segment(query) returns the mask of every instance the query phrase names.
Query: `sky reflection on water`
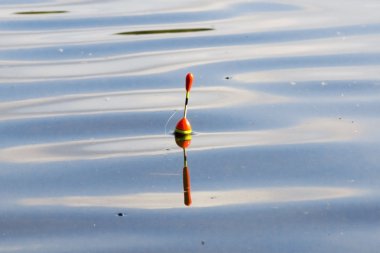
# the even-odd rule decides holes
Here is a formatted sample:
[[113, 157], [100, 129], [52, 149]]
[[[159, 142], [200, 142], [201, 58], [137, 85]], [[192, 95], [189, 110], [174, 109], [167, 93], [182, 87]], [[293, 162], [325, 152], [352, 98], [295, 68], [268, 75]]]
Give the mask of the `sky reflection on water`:
[[[192, 195], [193, 202], [192, 207], [197, 208], [213, 207], [234, 205], [255, 204], [307, 201], [317, 201], [343, 198], [358, 197], [363, 195], [363, 191], [359, 189], [324, 187], [314, 187], [308, 186], [306, 187], [292, 187], [260, 189], [255, 188], [249, 189], [237, 189], [226, 191], [221, 190], [205, 192], [193, 190]], [[116, 208], [131, 209], [129, 208], [144, 209], [162, 209], [179, 208], [183, 207], [183, 193], [179, 192], [175, 193], [165, 192], [149, 192], [132, 195], [108, 196], [70, 196], [58, 198], [30, 198], [21, 200], [18, 204], [29, 206], [57, 206], [80, 207], [95, 207]]]
[[[145, 252], [290, 252], [377, 252], [379, 246], [379, 155], [380, 65], [380, 24], [378, 0], [294, 1], [184, 1], [64, 0], [46, 1], [0, 0], [0, 53], [0, 227], [0, 252]], [[195, 133], [191, 146], [187, 150], [188, 165], [183, 160], [182, 149], [177, 148], [171, 134], [181, 113], [173, 113], [182, 108], [184, 79], [187, 72], [193, 72], [195, 78], [188, 115]], [[191, 206], [184, 207], [186, 200], [187, 174], [191, 175]], [[41, 12], [67, 9], [67, 13], [20, 15], [14, 13], [32, 11]], [[137, 31], [140, 35], [118, 36], [114, 34]], [[192, 28], [206, 28], [211, 30], [199, 32]]]

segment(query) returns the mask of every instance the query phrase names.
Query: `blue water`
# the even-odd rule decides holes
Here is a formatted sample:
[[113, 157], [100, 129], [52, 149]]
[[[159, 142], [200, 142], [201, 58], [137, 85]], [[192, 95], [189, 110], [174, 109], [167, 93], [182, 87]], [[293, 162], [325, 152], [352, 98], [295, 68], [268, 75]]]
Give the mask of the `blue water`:
[[[380, 141], [378, 113], [380, 109], [380, 33], [379, 2], [374, 0], [298, 1], [223, 1], [149, 2], [116, 0], [108, 1], [0, 1], [0, 201], [0, 252], [303, 252], [377, 252], [380, 245], [379, 159]], [[190, 95], [188, 116], [194, 131], [190, 145], [186, 150], [191, 187], [192, 205], [185, 206], [183, 179], [184, 156], [182, 148], [178, 147], [172, 134], [177, 121], [181, 118], [185, 93], [185, 75], [192, 71], [195, 79]], [[162, 30], [166, 33], [138, 35], [117, 35], [119, 32]], [[205, 28], [212, 30], [170, 34], [167, 30]], [[24, 11], [67, 11], [54, 14], [16, 14]]]

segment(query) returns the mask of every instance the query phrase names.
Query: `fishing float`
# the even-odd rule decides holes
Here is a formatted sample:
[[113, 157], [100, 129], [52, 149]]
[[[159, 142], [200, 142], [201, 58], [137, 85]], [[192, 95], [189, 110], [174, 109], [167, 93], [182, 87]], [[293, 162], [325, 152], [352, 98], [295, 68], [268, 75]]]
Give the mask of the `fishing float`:
[[178, 122], [175, 129], [175, 140], [178, 146], [182, 148], [183, 150], [184, 163], [183, 170], [183, 182], [184, 204], [189, 207], [192, 203], [191, 192], [190, 176], [190, 172], [188, 167], [187, 160], [186, 148], [190, 145], [192, 137], [191, 132], [192, 134], [192, 128], [190, 123], [187, 118], [187, 107], [189, 99], [190, 92], [194, 78], [192, 73], [188, 73], [186, 76], [186, 96], [183, 116]]
[[192, 130], [191, 125], [187, 118], [186, 119], [187, 113], [187, 107], [189, 99], [190, 92], [194, 78], [192, 73], [188, 73], [186, 76], [186, 95], [184, 111], [183, 118], [179, 120], [176, 126], [175, 130], [175, 134], [178, 135], [188, 135], [192, 133]]

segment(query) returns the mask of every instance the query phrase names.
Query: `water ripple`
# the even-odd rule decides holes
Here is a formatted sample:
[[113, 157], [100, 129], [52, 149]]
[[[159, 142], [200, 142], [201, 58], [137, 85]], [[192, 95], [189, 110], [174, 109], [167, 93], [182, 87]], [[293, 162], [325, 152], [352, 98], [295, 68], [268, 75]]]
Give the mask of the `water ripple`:
[[[197, 208], [201, 208], [225, 206], [249, 204], [281, 203], [326, 200], [341, 198], [357, 197], [365, 194], [365, 191], [359, 189], [324, 187], [293, 187], [254, 189], [238, 189], [226, 191], [193, 191], [192, 196], [195, 201], [193, 207]], [[185, 208], [181, 200], [183, 193], [153, 192], [114, 196], [70, 196], [51, 198], [29, 198], [19, 200], [18, 204], [28, 206], [57, 206], [80, 207], [126, 208], [141, 209], [160, 209]]]
[[[380, 39], [379, 0], [373, 0], [292, 0], [271, 1], [191, 0], [187, 1], [91, 0], [0, 0], [0, 150], [1, 196], [0, 219], [1, 251], [14, 252], [99, 252], [250, 252], [254, 249], [260, 252], [341, 252], [376, 252], [380, 246], [377, 239], [379, 204], [374, 192], [378, 192], [379, 139]], [[194, 208], [183, 208], [182, 179], [183, 157], [170, 134], [181, 113], [171, 116], [175, 110], [182, 111], [184, 78], [187, 72], [194, 72], [195, 81], [191, 95], [189, 118], [196, 133], [188, 150], [188, 168], [192, 177]], [[119, 218], [118, 211], [126, 215]]]
[[[98, 93], [92, 94], [70, 95], [57, 97], [41, 98], [10, 102], [0, 103], [0, 109], [2, 113], [0, 120], [6, 120], [50, 117], [76, 115], [123, 112], [150, 112], [168, 110], [181, 110], [183, 101], [182, 99], [183, 89], [161, 89], [159, 90], [136, 90], [128, 92]], [[274, 96], [259, 92], [253, 93], [249, 91], [223, 87], [213, 87], [211, 88], [199, 88], [193, 92], [192, 97], [194, 105], [190, 107], [195, 110], [202, 109], [229, 106], [240, 104], [253, 100], [257, 104], [266, 104], [284, 101], [287, 100], [278, 96]]]
[[[112, 158], [117, 157], [161, 155], [174, 152], [181, 152], [176, 147], [172, 136], [152, 135], [154, 136], [140, 136], [123, 138], [103, 139], [95, 139], [78, 141], [21, 146], [2, 149], [0, 151], [0, 160], [13, 163], [44, 163], [49, 162]], [[348, 122], [325, 119], [319, 119], [310, 121], [294, 127], [262, 131], [212, 133], [203, 133], [198, 135], [196, 140], [192, 145], [192, 150], [203, 150], [227, 148], [249, 147], [251, 146], [286, 145], [312, 143], [337, 142], [349, 141], [360, 136], [361, 127]]]
[[189, 23], [222, 19], [231, 18], [247, 13], [262, 12], [268, 12], [291, 11], [296, 10], [299, 8], [289, 4], [257, 2], [248, 2], [250, 3], [227, 4], [221, 8], [213, 10], [200, 11], [202, 10], [181, 12], [181, 11], [165, 13], [159, 13], [139, 15], [94, 17], [78, 18], [68, 18], [64, 19], [58, 18], [41, 19], [37, 20], [33, 19], [21, 20], [10, 20], [0, 23], [0, 30], [30, 30], [50, 30], [67, 29], [103, 27], [127, 25], [147, 25], [171, 23]]
[[[50, 79], [50, 80], [69, 79], [78, 79], [94, 77], [150, 75], [186, 69], [197, 72], [201, 69], [206, 72], [210, 73], [209, 77], [216, 74], [219, 74], [217, 70], [222, 68], [232, 72], [240, 73], [254, 70], [256, 71], [282, 69], [289, 69], [311, 67], [323, 67], [376, 65], [380, 65], [380, 53], [349, 53], [347, 54], [314, 55], [287, 57], [273, 57], [254, 59], [245, 59], [229, 61], [227, 56], [214, 59], [194, 59], [191, 62], [186, 56], [179, 60], [170, 56], [166, 57], [164, 56], [156, 61], [146, 62], [144, 57], [140, 59], [130, 59], [126, 60], [122, 59], [116, 59], [112, 61], [106, 62], [101, 61], [77, 63], [78, 64], [63, 63], [52, 65], [47, 63], [43, 64], [10, 66], [0, 69], [0, 81], [5, 82], [18, 82], [22, 81], [26, 82]], [[127, 64], [128, 60], [133, 61], [133, 64]], [[16, 73], [22, 73], [22, 75], [16, 75]], [[161, 60], [161, 63], [157, 62]]]
[[[94, 57], [104, 57], [134, 53], [166, 51], [173, 49], [172, 45], [175, 44], [175, 50], [183, 49], [219, 47], [227, 46], [278, 43], [292, 42], [328, 38], [335, 38], [342, 39], [342, 37], [370, 35], [372, 34], [377, 35], [380, 33], [380, 23], [317, 28], [300, 29], [288, 30], [284, 31], [278, 30], [266, 32], [260, 32], [232, 34], [192, 36], [191, 37], [157, 38], [142, 39], [135, 41], [125, 41], [78, 44], [58, 44], [51, 46], [0, 50], [0, 57], [4, 60], [26, 60], [30, 59], [37, 60], [43, 60], [56, 59], [60, 60], [75, 59], [90, 59]], [[205, 34], [214, 32], [212, 31]]]

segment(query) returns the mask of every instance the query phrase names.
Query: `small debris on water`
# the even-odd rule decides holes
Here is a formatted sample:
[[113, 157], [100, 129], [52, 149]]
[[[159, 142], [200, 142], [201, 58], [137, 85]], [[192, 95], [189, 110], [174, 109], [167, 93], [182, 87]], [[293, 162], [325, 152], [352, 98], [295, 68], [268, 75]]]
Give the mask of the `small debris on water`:
[[28, 11], [16, 12], [13, 14], [22, 15], [36, 15], [53, 14], [59, 14], [68, 13], [68, 11], [60, 10], [52, 10], [50, 11]]
[[59, 48], [58, 50], [61, 54], [62, 52], [63, 54], [64, 50], [63, 48]]
[[291, 81], [290, 84], [290, 85], [295, 86], [297, 83], [295, 81]]
[[121, 32], [114, 34], [117, 35], [148, 35], [159, 34], [174, 33], [178, 33], [197, 32], [210, 31], [215, 30], [212, 28], [188, 28], [184, 29], [171, 29], [153, 30], [147, 30], [131, 31]]
[[205, 245], [205, 241], [201, 241], [201, 244], [204, 245]]
[[228, 80], [232, 79], [232, 77], [230, 76], [226, 76], [225, 79]]
[[328, 83], [324, 81], [322, 81], [321, 84], [322, 86], [326, 86]]
[[121, 212], [116, 215], [120, 217], [126, 216], [125, 215], [125, 214]]

